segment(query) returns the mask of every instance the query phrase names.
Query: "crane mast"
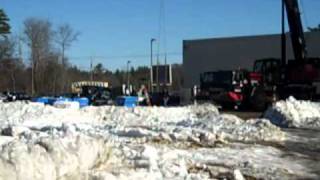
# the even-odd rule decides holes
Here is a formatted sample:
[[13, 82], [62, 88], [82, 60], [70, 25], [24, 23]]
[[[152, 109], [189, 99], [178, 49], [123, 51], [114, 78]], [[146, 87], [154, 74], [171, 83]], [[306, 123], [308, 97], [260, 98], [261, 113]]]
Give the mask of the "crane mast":
[[288, 24], [289, 25], [291, 41], [294, 53], [295, 60], [300, 61], [306, 61], [307, 52], [306, 48], [306, 44], [303, 29], [299, 7], [298, 0], [283, 0], [283, 2], [286, 8]]

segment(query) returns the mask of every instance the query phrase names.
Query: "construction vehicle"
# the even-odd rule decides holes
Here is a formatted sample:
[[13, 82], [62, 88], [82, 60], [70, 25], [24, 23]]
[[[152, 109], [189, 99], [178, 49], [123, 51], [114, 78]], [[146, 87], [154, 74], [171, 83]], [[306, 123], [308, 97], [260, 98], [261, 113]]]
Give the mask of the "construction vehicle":
[[[298, 99], [306, 99], [311, 100], [320, 97], [320, 58], [308, 58], [306, 44], [300, 14], [298, 0], [282, 0], [283, 6], [283, 22], [284, 20], [284, 12], [286, 9], [292, 46], [294, 54], [294, 59], [287, 62], [285, 56], [285, 42], [284, 25], [283, 23], [282, 44], [282, 59], [262, 59], [254, 61], [253, 71], [244, 73], [233, 71], [234, 74], [242, 74], [242, 77], [237, 79], [232, 83], [230, 83], [230, 79], [232, 79], [231, 72], [206, 72], [201, 75], [200, 93], [197, 95], [197, 99], [204, 99], [220, 103], [230, 102], [236, 106], [243, 105], [248, 106], [252, 109], [262, 111], [271, 103], [280, 99], [284, 99], [290, 96], [293, 96]], [[224, 73], [229, 74], [228, 82], [218, 78], [214, 80], [206, 77], [222, 75]], [[246, 83], [243, 82], [247, 79]]]
[[244, 105], [244, 99], [246, 99], [245, 94], [248, 94], [249, 80], [248, 76], [249, 72], [243, 69], [237, 69], [239, 70], [229, 71], [227, 70], [223, 71], [219, 71], [205, 72], [200, 75], [200, 91], [196, 93], [195, 99], [199, 102], [213, 102], [220, 107], [227, 108], [231, 108], [238, 109]]
[[108, 82], [92, 81], [78, 81], [80, 82], [76, 82], [72, 83], [71, 89], [74, 96], [85, 97], [89, 99], [89, 104], [92, 105], [100, 106], [101, 105], [109, 105], [113, 104], [113, 102], [111, 96], [111, 90], [110, 90]]
[[[293, 96], [298, 99], [306, 99], [311, 100], [317, 97], [320, 89], [318, 86], [320, 71], [320, 58], [308, 58], [306, 44], [300, 14], [298, 0], [283, 0], [283, 11], [286, 9], [290, 34], [294, 55], [294, 59], [287, 62], [284, 54], [285, 44], [285, 39], [282, 40], [283, 52], [282, 59], [271, 59], [255, 60], [253, 70], [250, 80], [254, 77], [260, 77], [257, 79], [258, 83], [254, 86], [253, 85], [249, 103], [254, 107], [260, 110], [264, 109], [270, 103], [279, 99], [284, 99], [290, 96]], [[284, 30], [281, 38], [285, 38]]]

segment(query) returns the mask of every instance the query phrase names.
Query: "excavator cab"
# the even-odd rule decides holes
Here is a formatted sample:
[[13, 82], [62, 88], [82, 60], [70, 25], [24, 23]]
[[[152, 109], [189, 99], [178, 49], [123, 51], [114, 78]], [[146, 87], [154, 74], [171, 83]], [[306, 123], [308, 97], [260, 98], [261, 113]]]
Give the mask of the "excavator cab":
[[263, 59], [259, 60], [256, 60], [254, 63], [253, 73], [259, 73], [261, 76], [261, 81], [260, 83], [265, 86], [273, 86], [279, 84], [281, 79], [281, 61], [278, 59]]
[[254, 62], [253, 70], [250, 74], [250, 78], [251, 86], [250, 93], [245, 93], [246, 96], [245, 101], [255, 110], [260, 111], [264, 110], [267, 106], [278, 99], [279, 97], [278, 91], [281, 86], [282, 81], [281, 77], [282, 73], [281, 61], [279, 60], [281, 59], [270, 58], [266, 59], [261, 59]]

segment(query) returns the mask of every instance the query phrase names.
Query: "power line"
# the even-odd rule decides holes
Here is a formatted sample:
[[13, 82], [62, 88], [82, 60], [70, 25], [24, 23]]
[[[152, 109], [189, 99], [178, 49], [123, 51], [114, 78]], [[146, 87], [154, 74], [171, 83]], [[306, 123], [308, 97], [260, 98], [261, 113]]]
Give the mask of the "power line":
[[[96, 59], [108, 60], [121, 59], [132, 58], [136, 60], [144, 60], [150, 56], [149, 54], [133, 54], [131, 55], [114, 55], [106, 56], [108, 55], [91, 56], [65, 56], [70, 60], [81, 60], [79, 61], [86, 60], [86, 61], [91, 59], [90, 58], [94, 57]], [[166, 53], [167, 55], [172, 56], [181, 56], [182, 54], [182, 52], [168, 52], [170, 53]], [[165, 53], [161, 53], [158, 55], [163, 56], [166, 54]], [[27, 59], [29, 58], [24, 57]]]
[[[150, 55], [148, 54], [133, 54], [131, 55], [117, 55], [107, 56], [103, 55], [99, 56], [94, 56], [94, 58], [99, 59], [110, 60], [117, 59], [121, 59], [132, 58], [139, 59], [140, 57], [140, 61], [143, 58], [149, 58]], [[93, 56], [66, 56], [70, 59], [79, 60], [88, 60]], [[178, 56], [182, 55], [182, 52], [171, 52], [167, 53], [159, 53], [160, 56], [168, 55], [173, 56]]]
[[[149, 58], [150, 55], [148, 54], [132, 54], [130, 55], [105, 55], [91, 56], [87, 55], [81, 56], [70, 56], [66, 55], [67, 58], [72, 59], [80, 59], [78, 60], [87, 59], [87, 60], [90, 59], [92, 57], [99, 59], [114, 59], [131, 58]], [[178, 56], [182, 55], [182, 52], [175, 51], [177, 52], [160, 53], [159, 54], [160, 56], [164, 56], [166, 54], [172, 56]], [[26, 51], [21, 52], [24, 53], [26, 53]]]

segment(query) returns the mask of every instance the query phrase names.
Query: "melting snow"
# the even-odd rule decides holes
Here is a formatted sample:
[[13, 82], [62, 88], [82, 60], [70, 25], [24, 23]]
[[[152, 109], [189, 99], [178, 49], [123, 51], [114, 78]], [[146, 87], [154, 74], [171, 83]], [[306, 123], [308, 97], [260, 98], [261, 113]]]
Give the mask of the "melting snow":
[[292, 97], [289, 97], [288, 99], [284, 101], [280, 101], [276, 103], [270, 108], [265, 113], [264, 117], [271, 120], [271, 122], [282, 127], [292, 127], [301, 128], [316, 129], [320, 129], [320, 103], [318, 103], [307, 101], [299, 101]]
[[169, 108], [157, 107], [137, 107], [133, 109], [111, 106], [62, 109], [35, 103], [14, 102], [16, 103], [0, 103], [0, 179], [143, 179], [204, 179], [221, 178], [242, 179], [250, 177], [273, 179], [297, 177], [313, 178], [318, 177], [300, 161], [284, 156], [285, 152], [276, 147], [286, 140], [285, 132], [265, 119], [254, 119], [246, 121], [232, 115], [220, 115], [216, 107], [209, 105], [205, 105]]

